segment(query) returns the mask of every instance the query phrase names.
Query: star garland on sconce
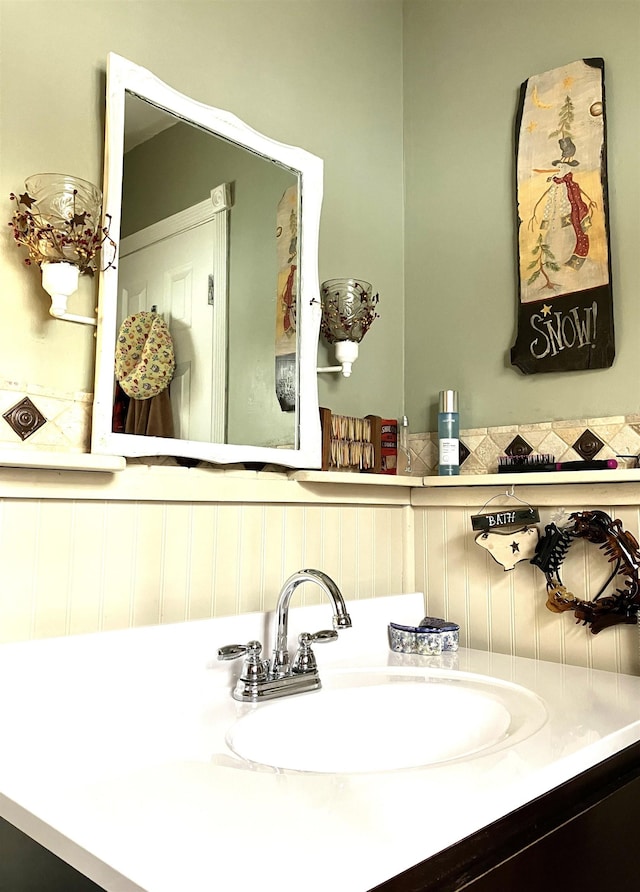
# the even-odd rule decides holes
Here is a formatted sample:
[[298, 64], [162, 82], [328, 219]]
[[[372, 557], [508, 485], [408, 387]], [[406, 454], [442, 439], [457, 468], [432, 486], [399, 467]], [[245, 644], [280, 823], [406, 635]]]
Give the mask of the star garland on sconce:
[[16, 202], [17, 207], [9, 224], [12, 228], [15, 242], [27, 249], [29, 255], [24, 261], [27, 266], [35, 263], [39, 266], [48, 262], [67, 262], [77, 266], [81, 274], [93, 276], [96, 270], [96, 258], [108, 246], [113, 252], [103, 269], [108, 269], [114, 265], [116, 250], [116, 242], [109, 236], [110, 216], [106, 215], [107, 224], [101, 227], [92, 220], [90, 212], [85, 211], [78, 213], [75, 208], [76, 189], [74, 193], [73, 211], [67, 219], [61, 220], [59, 225], [55, 227], [40, 214], [37, 205], [37, 200], [26, 191], [20, 195], [10, 194], [10, 199]]
[[[640, 552], [637, 541], [632, 534], [624, 530], [619, 519], [613, 519], [603, 511], [594, 510], [572, 513], [569, 517], [570, 525], [561, 528], [552, 522], [545, 527], [545, 534], [539, 541], [535, 555], [530, 561], [545, 574], [547, 593], [546, 608], [556, 613], [573, 610], [577, 621], [590, 626], [592, 634], [596, 634], [604, 628], [620, 623], [635, 624], [640, 606], [640, 584], [638, 578], [638, 571], [640, 567]], [[594, 598], [589, 601], [581, 600], [568, 591], [562, 581], [560, 570], [572, 543], [579, 538], [597, 545], [614, 565], [613, 570]], [[604, 592], [617, 576], [623, 583], [612, 595], [604, 596]]]

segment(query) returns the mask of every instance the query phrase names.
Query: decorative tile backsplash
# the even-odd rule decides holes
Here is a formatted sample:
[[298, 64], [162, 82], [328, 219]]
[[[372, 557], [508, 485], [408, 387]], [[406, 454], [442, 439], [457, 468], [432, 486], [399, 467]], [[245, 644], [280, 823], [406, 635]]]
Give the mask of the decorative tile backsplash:
[[[460, 434], [461, 448], [461, 474], [478, 475], [497, 473], [499, 456], [507, 455], [549, 454], [556, 461], [577, 461], [581, 459], [617, 459], [620, 467], [634, 468], [640, 465], [640, 414], [582, 419], [462, 430]], [[409, 438], [412, 455], [412, 475], [417, 476], [435, 475], [438, 471], [438, 439], [436, 433], [412, 433]]]
[[[640, 466], [640, 414], [481, 428], [462, 430], [460, 434], [460, 472], [464, 475], [496, 474], [500, 456], [509, 455], [549, 454], [556, 461], [617, 458], [620, 467], [634, 468]], [[0, 449], [10, 449], [90, 453], [92, 393], [55, 391], [42, 386], [0, 379]], [[436, 475], [438, 471], [438, 438], [435, 432], [410, 433], [409, 442], [412, 455], [412, 476]], [[141, 463], [177, 464], [174, 458], [145, 459]]]
[[54, 391], [45, 387], [0, 379], [0, 449], [15, 449], [36, 451], [85, 453], [90, 451], [91, 414], [93, 393]]
[[47, 420], [28, 397], [25, 397], [4, 413], [2, 417], [22, 440], [25, 440], [38, 430], [42, 426], [47, 423]]

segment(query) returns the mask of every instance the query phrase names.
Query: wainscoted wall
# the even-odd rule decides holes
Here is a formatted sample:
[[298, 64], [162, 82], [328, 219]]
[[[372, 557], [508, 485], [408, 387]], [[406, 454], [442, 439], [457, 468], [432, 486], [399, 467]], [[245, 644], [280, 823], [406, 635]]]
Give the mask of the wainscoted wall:
[[[569, 614], [557, 615], [547, 610], [543, 575], [526, 561], [507, 572], [475, 544], [470, 518], [492, 496], [505, 492], [496, 486], [424, 487], [401, 483], [318, 483], [285, 475], [145, 466], [139, 465], [116, 474], [0, 469], [0, 641], [88, 632], [272, 609], [284, 578], [304, 566], [317, 566], [335, 577], [348, 600], [418, 590], [425, 591], [427, 612], [459, 621], [464, 646], [636, 674], [640, 672], [636, 626], [619, 626], [593, 635]], [[516, 486], [517, 497], [540, 507], [541, 526], [574, 510], [599, 507], [621, 520], [624, 527], [639, 539], [640, 483]], [[563, 580], [577, 597], [591, 598], [606, 576], [607, 560], [598, 548], [577, 543], [564, 564]], [[315, 603], [321, 598], [313, 586], [302, 586], [300, 603]]]
[[[6, 470], [0, 471], [0, 563], [3, 579], [0, 588], [0, 641], [88, 632], [272, 609], [283, 581], [293, 572], [305, 566], [322, 568], [338, 581], [346, 598], [361, 598], [412, 590], [413, 561], [406, 558], [409, 488], [368, 486], [364, 497], [355, 497], [354, 487], [307, 487], [282, 476], [138, 466], [115, 475], [42, 471]], [[317, 587], [304, 585], [297, 596], [304, 603], [315, 603], [320, 597]]]
[[[542, 572], [525, 560], [508, 572], [475, 543], [476, 532], [472, 530], [471, 515], [481, 513], [486, 500], [508, 489], [493, 487], [464, 487], [455, 491], [413, 490], [416, 568], [415, 589], [425, 591], [428, 613], [442, 615], [461, 623], [461, 644], [469, 647], [634, 674], [640, 673], [637, 625], [620, 625], [592, 634], [588, 628], [577, 623], [572, 612], [556, 614], [547, 609], [545, 579]], [[639, 539], [640, 486], [636, 483], [514, 487], [517, 497], [539, 508], [541, 533], [546, 523], [566, 521], [570, 512], [598, 508], [621, 520], [623, 527]], [[572, 545], [562, 566], [562, 580], [575, 597], [592, 599], [611, 571], [607, 558], [597, 546], [577, 541]], [[495, 500], [487, 510], [522, 506], [505, 496]]]

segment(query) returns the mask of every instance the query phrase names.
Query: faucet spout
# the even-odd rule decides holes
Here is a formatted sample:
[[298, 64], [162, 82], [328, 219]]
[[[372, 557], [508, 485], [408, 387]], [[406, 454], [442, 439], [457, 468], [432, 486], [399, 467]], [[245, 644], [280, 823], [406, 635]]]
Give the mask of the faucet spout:
[[288, 632], [288, 622], [290, 601], [295, 590], [301, 583], [312, 582], [318, 585], [328, 598], [333, 606], [333, 626], [335, 630], [352, 627], [351, 619], [347, 611], [344, 599], [336, 583], [327, 575], [321, 571], [314, 569], [304, 569], [295, 573], [288, 578], [281, 589], [276, 606], [276, 629], [271, 670], [271, 677], [281, 677], [289, 671]]

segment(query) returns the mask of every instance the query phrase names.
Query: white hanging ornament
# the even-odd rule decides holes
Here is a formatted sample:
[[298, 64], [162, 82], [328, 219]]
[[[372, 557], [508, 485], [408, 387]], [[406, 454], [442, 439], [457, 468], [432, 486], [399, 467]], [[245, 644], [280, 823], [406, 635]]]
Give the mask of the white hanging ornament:
[[475, 538], [475, 542], [481, 547], [488, 551], [492, 558], [506, 570], [512, 570], [516, 564], [524, 560], [530, 561], [535, 553], [539, 538], [539, 529], [534, 526], [525, 526], [524, 528], [503, 530], [484, 531]]

